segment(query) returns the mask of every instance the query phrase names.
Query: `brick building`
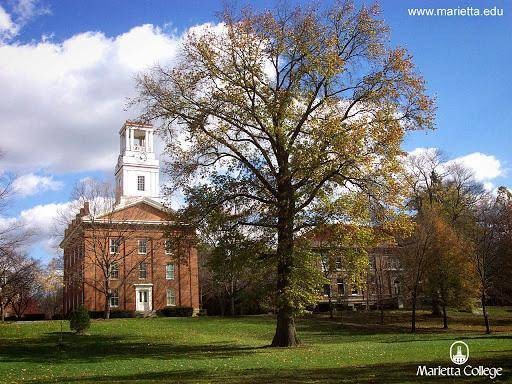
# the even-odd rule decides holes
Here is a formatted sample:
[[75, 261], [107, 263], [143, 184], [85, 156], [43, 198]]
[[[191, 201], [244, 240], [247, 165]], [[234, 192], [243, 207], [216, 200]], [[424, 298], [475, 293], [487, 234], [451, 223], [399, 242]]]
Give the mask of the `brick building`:
[[381, 304], [387, 308], [399, 308], [403, 307], [403, 301], [401, 277], [401, 271], [396, 254], [396, 248], [383, 246], [371, 250], [369, 257], [369, 266], [362, 278], [362, 284], [356, 285], [350, 283], [341, 264], [329, 277], [330, 283], [325, 285], [321, 296], [319, 300], [320, 303], [327, 303], [330, 294], [332, 300], [345, 307], [354, 308], [374, 308]]
[[[398, 248], [391, 244], [383, 244], [368, 251], [368, 266], [362, 273], [357, 284], [353, 283], [343, 264], [345, 249], [337, 247], [333, 236], [342, 236], [338, 230], [343, 229], [347, 233], [352, 231], [351, 226], [339, 226], [335, 228], [325, 228], [315, 231], [308, 235], [309, 239], [313, 248], [322, 255], [322, 260], [319, 266], [324, 276], [330, 282], [323, 285], [323, 290], [319, 296], [318, 302], [319, 306], [325, 308], [329, 301], [340, 306], [351, 308], [374, 308], [380, 305], [389, 308], [403, 308], [402, 272], [397, 255]], [[353, 248], [358, 247], [355, 242]]]
[[130, 122], [126, 122], [120, 130], [120, 153], [115, 172], [116, 181], [115, 202], [107, 203], [103, 200], [86, 202], [65, 231], [64, 238], [60, 245], [64, 251], [64, 312], [66, 313], [82, 304], [90, 311], [104, 311], [107, 299], [112, 309], [131, 310], [141, 312], [151, 312], [169, 306], [185, 306], [199, 310], [199, 300], [197, 253], [195, 246], [195, 230], [186, 224], [174, 222], [170, 211], [163, 206], [159, 198], [159, 162], [154, 153], [153, 126]]

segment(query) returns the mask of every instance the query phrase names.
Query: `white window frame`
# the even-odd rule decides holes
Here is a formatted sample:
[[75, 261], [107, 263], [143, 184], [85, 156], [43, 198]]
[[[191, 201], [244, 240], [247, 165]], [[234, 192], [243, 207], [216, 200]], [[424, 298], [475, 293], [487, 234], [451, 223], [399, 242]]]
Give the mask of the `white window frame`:
[[[175, 278], [175, 267], [174, 263], [168, 263], [167, 262], [165, 271], [166, 273], [166, 280], [174, 280]], [[172, 271], [172, 276], [170, 275], [169, 271]], [[168, 268], [171, 267], [173, 268]]]
[[[147, 269], [147, 263], [145, 262], [140, 262], [139, 265], [139, 269], [138, 267], [139, 273], [139, 279], [147, 279], [147, 274], [148, 276]], [[141, 273], [142, 272], [143, 272], [144, 270], [144, 275], [142, 278]], [[144, 268], [141, 267], [144, 266]]]
[[337, 271], [341, 271], [342, 269], [342, 258], [340, 257], [336, 257], [335, 260], [335, 270]]
[[145, 176], [143, 175], [138, 175], [137, 178], [137, 191], [145, 191]]
[[[119, 292], [117, 289], [113, 289], [110, 296], [110, 306], [111, 308], [115, 308], [119, 307]], [[117, 304], [114, 304], [113, 301], [116, 300], [117, 302]]]
[[171, 241], [170, 239], [166, 239], [164, 243], [165, 253], [167, 255], [172, 255], [173, 253], [172, 249], [171, 248]]
[[[112, 262], [110, 266], [110, 279], [118, 279], [119, 277], [119, 266], [117, 262]], [[116, 272], [116, 276], [114, 276], [114, 272]]]
[[109, 240], [109, 250], [110, 254], [118, 254], [119, 252], [120, 245], [120, 241], [121, 240], [112, 238], [110, 239]]
[[394, 279], [393, 284], [393, 294], [398, 296], [399, 295], [401, 294], [400, 289], [400, 283], [398, 279]]
[[[337, 282], [336, 282], [338, 294], [345, 296], [346, 294], [346, 290], [345, 283], [343, 279], [337, 279]], [[342, 288], [342, 292], [340, 292], [340, 285]]]
[[[147, 248], [148, 240], [146, 239], [139, 239], [138, 242], [138, 254], [141, 254], [146, 255], [147, 253]], [[141, 248], [145, 249], [144, 250], [142, 253]], [[143, 246], [141, 245], [144, 244]]]
[[323, 293], [322, 291], [324, 297], [328, 297], [332, 292], [331, 284], [330, 284], [326, 283], [328, 284], [323, 284], [322, 289]]
[[[167, 288], [166, 291], [166, 306], [176, 306], [176, 297], [174, 289], [170, 288]], [[169, 299], [173, 298], [172, 299], [172, 300]]]

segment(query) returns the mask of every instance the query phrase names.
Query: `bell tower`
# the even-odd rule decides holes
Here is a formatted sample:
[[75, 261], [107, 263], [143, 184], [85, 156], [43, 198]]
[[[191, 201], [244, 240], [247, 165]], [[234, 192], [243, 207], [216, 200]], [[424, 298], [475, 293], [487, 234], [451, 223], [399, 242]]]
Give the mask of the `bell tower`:
[[125, 205], [135, 198], [146, 197], [159, 201], [159, 162], [154, 153], [154, 129], [152, 125], [139, 123], [130, 121], [126, 121], [119, 132], [120, 138], [120, 152], [115, 170], [116, 190], [116, 205]]

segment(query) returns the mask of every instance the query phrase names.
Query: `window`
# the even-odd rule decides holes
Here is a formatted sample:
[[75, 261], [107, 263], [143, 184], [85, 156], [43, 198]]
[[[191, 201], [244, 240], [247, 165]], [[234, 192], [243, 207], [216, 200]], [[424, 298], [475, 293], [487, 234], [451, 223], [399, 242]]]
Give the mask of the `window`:
[[398, 270], [400, 269], [400, 265], [398, 260], [395, 258], [390, 258], [388, 261], [389, 269], [394, 270]]
[[169, 288], [167, 290], [167, 306], [174, 306], [176, 305], [175, 294], [173, 289]]
[[174, 278], [174, 264], [170, 263], [169, 262], [166, 266], [166, 279], [169, 280], [173, 280]]
[[110, 307], [118, 307], [119, 305], [119, 294], [117, 289], [115, 289], [111, 291], [110, 300]]
[[110, 266], [110, 278], [113, 279], [118, 279], [119, 277], [119, 267], [117, 263], [116, 262], [112, 262]]
[[342, 260], [341, 257], [336, 257], [335, 264], [335, 269], [338, 271], [342, 270], [341, 269], [342, 264]]
[[170, 239], [166, 239], [168, 240], [165, 240], [165, 254], [167, 255], [171, 255], [173, 254], [172, 247], [172, 241]]
[[337, 282], [338, 294], [343, 295], [345, 295], [345, 288], [343, 279], [337, 279]]
[[140, 239], [142, 240], [138, 240], [138, 253], [141, 254], [146, 254], [147, 252], [147, 239]]
[[323, 286], [323, 290], [324, 296], [329, 296], [331, 291], [331, 288], [329, 284], [324, 284]]
[[142, 261], [139, 265], [139, 277], [140, 279], [144, 279], [147, 278], [147, 263], [143, 262]]
[[140, 191], [145, 191], [145, 176], [137, 176], [137, 190]]
[[109, 242], [110, 253], [112, 254], [116, 254], [119, 252], [119, 248], [120, 240], [118, 239], [110, 239]]
[[351, 294], [353, 295], [357, 295], [359, 293], [358, 288], [356, 285], [352, 285]]
[[142, 303], [147, 303], [148, 301], [148, 291], [146, 290], [141, 290], [143, 291], [139, 291], [139, 302]]
[[145, 144], [146, 132], [142, 130], [134, 130], [133, 134], [134, 136], [134, 143], [136, 147], [141, 147], [139, 148], [145, 147]]
[[393, 284], [394, 286], [394, 294], [396, 295], [400, 295], [400, 283], [398, 279], [396, 279]]

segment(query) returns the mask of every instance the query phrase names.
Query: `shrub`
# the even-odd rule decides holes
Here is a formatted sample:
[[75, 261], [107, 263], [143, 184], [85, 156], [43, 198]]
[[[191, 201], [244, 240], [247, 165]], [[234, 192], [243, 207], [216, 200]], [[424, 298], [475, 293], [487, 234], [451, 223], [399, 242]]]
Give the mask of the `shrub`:
[[110, 314], [110, 318], [134, 318], [135, 316], [135, 311], [131, 310], [112, 310]]
[[70, 319], [70, 328], [78, 334], [83, 334], [85, 330], [89, 328], [90, 324], [90, 318], [89, 313], [84, 306], [80, 306], [78, 309], [71, 312]]
[[191, 307], [168, 306], [167, 306], [156, 313], [160, 316], [171, 317], [191, 317], [193, 314], [193, 308]]
[[89, 315], [91, 319], [99, 319], [104, 317], [104, 311], [89, 311]]
[[45, 314], [43, 313], [35, 313], [31, 314], [26, 314], [22, 316], [21, 320], [24, 321], [32, 321], [41, 320], [45, 320]]

